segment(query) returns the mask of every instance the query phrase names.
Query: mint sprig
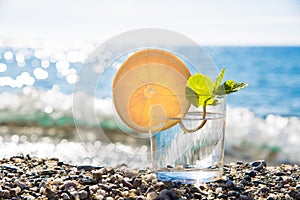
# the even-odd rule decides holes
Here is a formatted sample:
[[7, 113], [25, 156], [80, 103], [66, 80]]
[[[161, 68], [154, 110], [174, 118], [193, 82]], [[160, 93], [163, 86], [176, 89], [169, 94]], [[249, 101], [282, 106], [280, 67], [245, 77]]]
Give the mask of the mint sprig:
[[186, 98], [190, 103], [196, 107], [203, 107], [202, 117], [203, 121], [199, 126], [194, 129], [187, 129], [181, 121], [179, 122], [180, 126], [184, 131], [189, 133], [194, 132], [200, 129], [205, 125], [207, 121], [206, 116], [206, 106], [211, 105], [213, 106], [219, 104], [218, 100], [215, 97], [217, 96], [230, 94], [238, 91], [248, 86], [246, 83], [240, 82], [235, 83], [234, 80], [228, 80], [221, 84], [223, 80], [225, 72], [225, 68], [222, 68], [222, 70], [214, 82], [207, 76], [203, 74], [198, 73], [190, 77], [187, 82], [185, 92]]
[[188, 80], [186, 86], [185, 94], [187, 99], [188, 100], [196, 107], [202, 106], [205, 105], [217, 105], [218, 103], [214, 97], [217, 96], [230, 94], [238, 91], [248, 86], [247, 85], [246, 83], [238, 82], [236, 83], [232, 80], [228, 80], [221, 84], [223, 80], [225, 72], [225, 68], [224, 67], [214, 82], [207, 76], [203, 74], [198, 73], [194, 75], [191, 76]]

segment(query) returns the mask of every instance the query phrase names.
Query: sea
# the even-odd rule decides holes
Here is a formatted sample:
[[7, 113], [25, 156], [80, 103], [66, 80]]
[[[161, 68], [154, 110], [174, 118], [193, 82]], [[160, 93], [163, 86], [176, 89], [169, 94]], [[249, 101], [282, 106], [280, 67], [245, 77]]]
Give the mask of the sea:
[[[87, 57], [99, 44], [94, 41], [74, 41], [2, 39], [0, 45], [0, 157], [6, 157], [22, 153], [47, 157], [57, 157], [64, 161], [79, 164], [109, 165], [113, 166], [124, 164], [134, 167], [140, 167], [148, 163], [150, 149], [145, 138], [137, 143], [117, 134], [116, 125], [112, 119], [113, 112], [111, 98], [105, 97], [92, 96], [86, 101], [80, 103], [80, 109], [73, 110], [75, 96], [84, 94], [77, 94], [74, 89], [79, 79], [79, 74]], [[219, 70], [226, 66], [225, 80], [233, 79], [238, 82], [247, 82], [248, 87], [237, 93], [232, 94], [227, 97], [227, 109], [225, 151], [225, 159], [244, 160], [264, 159], [273, 163], [300, 163], [300, 158], [298, 154], [300, 150], [300, 46], [204, 46], [203, 48]], [[92, 115], [96, 116], [96, 121], [84, 115], [91, 106], [87, 105], [93, 105]], [[104, 138], [96, 133], [103, 130], [111, 136]], [[100, 71], [99, 73], [110, 77], [114, 75]]]

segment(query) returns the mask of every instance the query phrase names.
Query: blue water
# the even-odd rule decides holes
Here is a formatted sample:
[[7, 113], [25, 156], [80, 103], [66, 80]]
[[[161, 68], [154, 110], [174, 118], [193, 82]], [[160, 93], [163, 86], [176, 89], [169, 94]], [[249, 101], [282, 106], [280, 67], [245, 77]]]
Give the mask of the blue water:
[[247, 107], [260, 116], [265, 116], [269, 114], [276, 114], [286, 116], [300, 116], [300, 47], [208, 47], [206, 49], [218, 67], [219, 69], [224, 65], [227, 69], [225, 79], [232, 79], [245, 82], [250, 85], [245, 89], [236, 94], [228, 95], [228, 101], [229, 105], [243, 107]]
[[[219, 69], [226, 66], [225, 80], [232, 79], [250, 84], [247, 88], [235, 94], [229, 95], [228, 100], [228, 104], [233, 107], [241, 107], [248, 108], [260, 117], [264, 117], [270, 114], [274, 114], [284, 116], [295, 116], [300, 117], [300, 47], [204, 47]], [[80, 70], [83, 61], [77, 61], [69, 57], [70, 52], [81, 53], [82, 49], [71, 49], [40, 55], [38, 52], [45, 50], [46, 53], [46, 47], [33, 48], [29, 46], [17, 47], [8, 46], [0, 46], [0, 94], [6, 93], [23, 94], [25, 88], [36, 89], [38, 92], [52, 90], [54, 87], [59, 88], [59, 92], [66, 95], [72, 94], [74, 85], [72, 81], [68, 81], [68, 76], [72, 73], [76, 75]], [[20, 85], [16, 85], [6, 82], [8, 77], [15, 81], [22, 79], [19, 76], [24, 72], [35, 80], [33, 84], [23, 83]], [[47, 73], [47, 78], [43, 79], [38, 79], [34, 73], [35, 68], [39, 68]], [[8, 109], [7, 104], [1, 109]], [[41, 63], [45, 61], [49, 63], [45, 65]]]

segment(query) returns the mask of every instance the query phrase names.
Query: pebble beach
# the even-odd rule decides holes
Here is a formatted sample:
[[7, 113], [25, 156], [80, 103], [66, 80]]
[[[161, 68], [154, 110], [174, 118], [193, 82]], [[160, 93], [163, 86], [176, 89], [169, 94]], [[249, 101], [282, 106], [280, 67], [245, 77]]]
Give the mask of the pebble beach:
[[155, 173], [148, 169], [132, 169], [125, 165], [120, 166], [113, 168], [99, 166], [85, 165], [76, 165], [63, 162], [56, 158], [41, 158], [23, 154], [19, 155], [0, 159], [0, 199], [90, 199], [104, 199], [111, 200], [116, 199], [141, 200], [164, 199], [239, 199], [247, 200], [250, 199], [300, 199], [300, 169], [298, 165], [290, 165], [283, 164], [279, 166], [268, 166], [266, 162], [262, 160], [250, 162], [234, 162], [223, 165], [223, 177], [216, 181], [197, 185], [168, 182], [160, 182], [156, 177]]

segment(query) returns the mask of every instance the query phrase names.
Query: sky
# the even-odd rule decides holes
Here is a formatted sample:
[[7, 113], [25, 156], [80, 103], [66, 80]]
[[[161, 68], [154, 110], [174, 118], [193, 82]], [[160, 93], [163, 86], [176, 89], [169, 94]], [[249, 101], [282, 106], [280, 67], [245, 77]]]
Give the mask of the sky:
[[123, 32], [141, 28], [160, 28], [172, 30], [183, 34], [201, 44], [210, 45], [300, 45], [300, 0], [188, 0], [184, 1], [166, 0], [154, 0], [150, 1], [142, 0], [65, 0], [0, 0], [0, 38], [37, 39], [58, 39], [62, 40], [73, 39], [95, 40], [99, 42], [104, 41]]

